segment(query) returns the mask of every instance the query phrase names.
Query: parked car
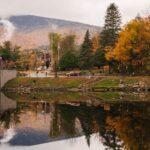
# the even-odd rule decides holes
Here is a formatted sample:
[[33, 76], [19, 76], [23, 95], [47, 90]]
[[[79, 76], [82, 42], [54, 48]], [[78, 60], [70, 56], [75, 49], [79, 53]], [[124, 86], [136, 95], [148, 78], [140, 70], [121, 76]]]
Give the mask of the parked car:
[[79, 71], [72, 71], [68, 73], [65, 74], [68, 76], [80, 76], [81, 74], [81, 72]]

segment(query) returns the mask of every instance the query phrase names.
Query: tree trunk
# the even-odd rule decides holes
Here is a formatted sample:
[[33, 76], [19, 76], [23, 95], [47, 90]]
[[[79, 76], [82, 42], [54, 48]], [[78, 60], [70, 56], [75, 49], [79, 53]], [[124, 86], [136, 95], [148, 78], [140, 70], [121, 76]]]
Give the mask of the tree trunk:
[[57, 78], [58, 77], [57, 70], [57, 64], [55, 60], [54, 65], [54, 77]]

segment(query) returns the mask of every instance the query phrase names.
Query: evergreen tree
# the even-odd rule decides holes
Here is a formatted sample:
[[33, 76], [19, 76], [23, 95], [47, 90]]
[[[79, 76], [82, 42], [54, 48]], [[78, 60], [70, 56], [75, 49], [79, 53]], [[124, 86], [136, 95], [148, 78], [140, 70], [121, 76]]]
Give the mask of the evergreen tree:
[[79, 57], [79, 64], [80, 68], [85, 69], [91, 68], [93, 65], [93, 57], [92, 46], [92, 42], [90, 38], [90, 34], [88, 29], [85, 35], [84, 41], [81, 47], [81, 49]]
[[121, 21], [121, 16], [119, 12], [118, 8], [113, 2], [107, 9], [106, 15], [105, 18], [105, 24], [103, 29], [100, 35], [100, 45], [104, 50], [106, 46], [109, 46], [114, 47], [118, 37], [119, 32], [121, 28], [120, 29]]
[[65, 53], [67, 54], [64, 54], [60, 60], [59, 66], [61, 70], [68, 70], [73, 69], [78, 67], [78, 59], [73, 53], [69, 52]]
[[98, 49], [97, 49], [95, 54], [94, 57], [94, 66], [99, 68], [103, 66], [104, 66], [105, 62], [105, 58], [104, 51], [100, 48]]
[[4, 42], [4, 46], [2, 46], [0, 47], [1, 55], [2, 56], [4, 60], [9, 61], [11, 60], [11, 43], [9, 41], [5, 41], [7, 42]]
[[5, 61], [5, 65], [4, 65], [5, 67], [11, 69], [9, 68], [13, 68], [16, 67], [18, 62], [16, 61], [18, 61], [20, 57], [19, 55], [19, 51], [20, 47], [16, 46], [12, 46], [11, 42], [9, 41], [5, 41], [1, 47], [0, 45], [0, 54], [4, 61]]
[[[121, 16], [119, 12], [118, 8], [113, 2], [107, 9], [106, 15], [105, 18], [105, 24], [103, 29], [100, 35], [100, 46], [102, 50], [103, 50], [105, 54], [106, 53], [106, 49], [108, 49], [108, 47], [112, 49], [114, 48], [118, 38], [119, 32], [121, 29], [120, 24], [121, 26]], [[112, 59], [111, 61], [105, 62], [110, 66], [110, 70], [108, 71], [112, 72], [116, 70], [117, 66], [117, 62]], [[106, 54], [105, 55], [106, 57]]]

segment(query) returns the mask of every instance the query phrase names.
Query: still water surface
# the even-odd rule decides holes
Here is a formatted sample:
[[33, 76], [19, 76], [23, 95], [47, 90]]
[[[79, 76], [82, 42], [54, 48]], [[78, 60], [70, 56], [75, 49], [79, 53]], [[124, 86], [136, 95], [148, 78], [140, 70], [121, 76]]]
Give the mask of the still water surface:
[[[43, 93], [43, 100], [40, 96], [36, 97], [37, 94], [35, 92], [33, 96], [24, 95], [20, 96], [16, 96], [15, 94], [8, 94], [9, 98], [2, 94], [1, 93], [0, 108], [0, 149], [5, 150], [42, 150], [46, 149], [57, 150], [150, 150], [150, 100], [147, 96], [147, 100], [140, 99], [132, 101], [131, 96], [125, 100], [115, 100], [112, 94], [108, 94], [114, 99], [107, 101], [93, 96], [89, 97], [76, 95], [74, 100], [70, 94], [66, 94], [58, 99], [57, 94], [50, 96], [57, 99], [52, 101], [45, 99], [49, 96]], [[106, 93], [105, 98], [110, 98]], [[67, 101], [64, 100], [66, 97]]]

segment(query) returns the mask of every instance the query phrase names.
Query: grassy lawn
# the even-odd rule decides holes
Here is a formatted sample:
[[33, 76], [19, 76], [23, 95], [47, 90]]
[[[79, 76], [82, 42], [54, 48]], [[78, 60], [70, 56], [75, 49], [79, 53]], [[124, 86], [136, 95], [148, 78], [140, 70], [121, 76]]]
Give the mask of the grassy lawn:
[[36, 88], [75, 88], [79, 86], [81, 84], [87, 81], [89, 79], [83, 78], [56, 78], [58, 79], [50, 78], [38, 78], [18, 77], [12, 80], [7, 83], [6, 84], [4, 88], [10, 87], [11, 88], [27, 87]]
[[119, 87], [119, 79], [115, 78], [107, 78], [107, 77], [99, 81], [94, 85], [91, 86], [94, 87], [107, 87], [105, 88], [114, 87]]
[[132, 101], [130, 102], [136, 101], [140, 101], [138, 102], [142, 101], [146, 101], [149, 102], [150, 94], [150, 93], [134, 93], [118, 92], [93, 92], [91, 93], [94, 97], [94, 95], [98, 98], [102, 99], [104, 101], [112, 102], [116, 102], [123, 101], [121, 102], [126, 101]]
[[[93, 95], [94, 96], [97, 98], [101, 99], [105, 102], [123, 102], [127, 101], [136, 102], [145, 101], [149, 102], [150, 94], [150, 93], [132, 93], [114, 92], [92, 92], [81, 94], [83, 93], [75, 92], [34, 92], [29, 94], [25, 94], [13, 93], [6, 92], [5, 95], [11, 99], [16, 101], [19, 102], [23, 102], [40, 101], [58, 102], [85, 102], [85, 101], [90, 99], [90, 100], [95, 100], [95, 98], [93, 99]], [[91, 95], [92, 97], [89, 96]]]
[[20, 102], [20, 101], [24, 102], [31, 101], [44, 101], [57, 102], [57, 101], [62, 102], [75, 101], [73, 102], [84, 101], [88, 99], [88, 96], [81, 94], [83, 93], [73, 92], [35, 92], [28, 94], [11, 93], [7, 93], [9, 92], [5, 93], [6, 96], [16, 101]]
[[92, 91], [92, 95], [94, 95], [98, 98], [108, 101], [114, 101], [115, 99], [115, 101], [120, 99], [120, 93], [118, 92], [95, 92], [93, 93]]
[[39, 88], [77, 88], [84, 84], [89, 82], [90, 84], [85, 85], [90, 88], [99, 88], [97, 87], [104, 88], [117, 88], [121, 86], [122, 85], [125, 87], [131, 87], [137, 85], [143, 85], [146, 87], [150, 87], [150, 77], [148, 76], [144, 77], [140, 76], [139, 77], [119, 76], [108, 76], [104, 77], [98, 77], [95, 82], [94, 78], [88, 79], [84, 77], [75, 77], [67, 78], [69, 77], [61, 78], [55, 78], [57, 79], [51, 78], [40, 78], [22, 77], [18, 77], [10, 81], [6, 84], [4, 88], [18, 88], [22, 87]]
[[105, 88], [112, 88], [110, 87], [115, 88], [120, 87], [121, 84], [125, 86], [123, 87], [131, 87], [135, 85], [139, 85], [142, 84], [147, 87], [150, 87], [150, 77], [148, 76], [143, 77], [141, 76], [137, 77], [121, 76], [107, 76], [105, 77], [101, 80], [100, 80], [96, 83], [93, 85], [93, 84], [89, 87], [93, 87], [98, 88], [98, 87]]

